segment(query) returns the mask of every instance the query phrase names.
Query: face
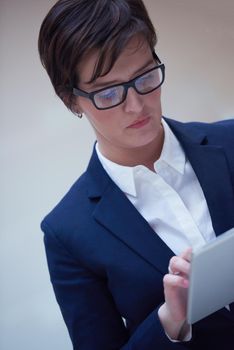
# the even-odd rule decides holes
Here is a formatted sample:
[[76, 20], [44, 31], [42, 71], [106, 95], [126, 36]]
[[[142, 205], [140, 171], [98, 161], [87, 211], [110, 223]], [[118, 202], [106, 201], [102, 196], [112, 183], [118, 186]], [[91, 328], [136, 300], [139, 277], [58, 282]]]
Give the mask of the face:
[[[125, 158], [127, 154], [137, 153], [141, 149], [150, 145], [155, 145], [162, 135], [161, 118], [162, 114], [161, 109], [160, 88], [146, 95], [139, 95], [133, 88], [129, 88], [126, 99], [122, 104], [108, 110], [99, 110], [93, 105], [92, 101], [84, 97], [77, 97], [77, 105], [81, 111], [85, 114], [94, 130], [96, 135], [101, 152], [108, 158], [114, 161], [118, 159]], [[91, 92], [106, 87], [128, 81], [154, 67], [155, 63], [150, 47], [147, 43], [139, 45], [139, 38], [135, 37], [128, 44], [115, 63], [110, 72], [92, 83], [87, 83], [91, 78], [98, 54], [94, 53], [87, 55], [79, 67], [79, 71], [80, 81], [79, 88], [87, 92]]]

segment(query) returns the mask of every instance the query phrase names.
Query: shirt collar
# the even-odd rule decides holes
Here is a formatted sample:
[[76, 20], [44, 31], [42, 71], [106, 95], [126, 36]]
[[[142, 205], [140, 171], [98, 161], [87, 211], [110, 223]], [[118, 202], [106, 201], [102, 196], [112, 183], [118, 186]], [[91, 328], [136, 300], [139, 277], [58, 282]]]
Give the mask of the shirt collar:
[[[103, 156], [99, 149], [98, 143], [96, 143], [96, 151], [99, 159], [103, 167], [111, 178], [121, 190], [125, 193], [136, 197], [137, 193], [135, 181], [135, 174], [139, 168], [143, 169], [144, 168], [147, 170], [144, 166], [140, 165], [133, 167], [125, 166], [115, 163]], [[180, 144], [175, 136], [164, 119], [162, 119], [162, 123], [164, 130], [164, 141], [162, 151], [160, 157], [154, 164], [155, 169], [157, 173], [157, 168], [163, 167], [166, 164], [173, 168], [181, 174], [184, 175], [185, 162], [186, 160], [184, 152]]]
[[99, 149], [98, 143], [96, 143], [96, 151], [99, 159], [103, 167], [111, 178], [116, 184], [123, 192], [133, 196], [135, 197], [137, 196], [135, 183], [134, 176], [134, 167], [125, 166], [115, 163], [103, 156]]
[[174, 169], [178, 172], [183, 175], [184, 174], [186, 159], [185, 154], [179, 142], [164, 119], [162, 119], [162, 123], [164, 130], [164, 141], [162, 150], [161, 154], [159, 158], [154, 164], [155, 169], [157, 172], [157, 168], [159, 168], [165, 164], [169, 165], [170, 167]]

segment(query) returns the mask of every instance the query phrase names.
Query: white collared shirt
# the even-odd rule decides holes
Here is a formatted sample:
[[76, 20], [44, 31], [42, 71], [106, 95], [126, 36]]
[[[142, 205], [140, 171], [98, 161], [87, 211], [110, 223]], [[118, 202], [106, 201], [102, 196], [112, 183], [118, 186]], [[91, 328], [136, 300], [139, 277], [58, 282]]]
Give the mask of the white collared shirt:
[[111, 178], [123, 192], [149, 224], [155, 232], [170, 248], [177, 256], [188, 247], [192, 247], [194, 250], [216, 237], [213, 229], [209, 211], [204, 195], [198, 180], [180, 144], [164, 119], [162, 119], [162, 123], [165, 135], [163, 147], [160, 157], [154, 164], [155, 173], [142, 165], [131, 167], [119, 165], [109, 160], [102, 155], [96, 143], [96, 150], [100, 161], [106, 171]]

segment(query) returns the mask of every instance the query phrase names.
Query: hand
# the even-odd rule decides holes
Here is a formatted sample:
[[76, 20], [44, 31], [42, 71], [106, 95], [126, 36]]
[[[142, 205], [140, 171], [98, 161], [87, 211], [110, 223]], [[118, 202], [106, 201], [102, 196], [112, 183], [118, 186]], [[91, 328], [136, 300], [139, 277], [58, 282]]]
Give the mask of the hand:
[[189, 283], [190, 264], [191, 258], [192, 249], [188, 247], [183, 253], [178, 256], [172, 257], [169, 263], [169, 273], [165, 275], [163, 280], [164, 286], [164, 290], [165, 302], [160, 308], [158, 314], [165, 331], [171, 339], [179, 339], [181, 334], [186, 326], [187, 302], [187, 294]]

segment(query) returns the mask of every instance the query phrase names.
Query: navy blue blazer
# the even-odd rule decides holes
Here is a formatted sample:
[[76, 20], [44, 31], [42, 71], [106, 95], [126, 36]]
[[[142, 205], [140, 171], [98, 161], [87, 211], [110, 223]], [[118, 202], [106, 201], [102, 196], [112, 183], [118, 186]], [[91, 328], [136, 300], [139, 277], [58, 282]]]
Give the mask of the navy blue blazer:
[[[162, 328], [156, 312], [164, 300], [162, 277], [167, 273], [169, 260], [174, 254], [157, 235], [104, 170], [94, 149], [90, 162], [86, 171], [75, 183], [55, 208], [46, 216], [41, 225], [44, 235], [44, 239], [49, 271], [56, 298], [59, 305], [75, 350], [139, 350], [202, 349], [206, 346], [211, 349], [234, 349], [234, 309], [230, 313], [224, 308], [193, 325], [193, 336], [190, 342], [173, 343], [169, 341]], [[166, 119], [169, 125], [180, 142], [195, 172], [203, 190], [208, 206], [216, 236], [221, 234], [234, 226], [234, 120], [223, 121], [214, 123], [184, 123]], [[214, 274], [218, 267], [214, 265]]]

